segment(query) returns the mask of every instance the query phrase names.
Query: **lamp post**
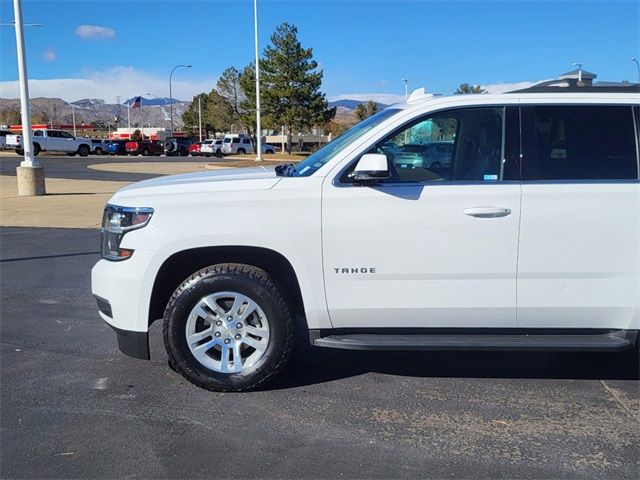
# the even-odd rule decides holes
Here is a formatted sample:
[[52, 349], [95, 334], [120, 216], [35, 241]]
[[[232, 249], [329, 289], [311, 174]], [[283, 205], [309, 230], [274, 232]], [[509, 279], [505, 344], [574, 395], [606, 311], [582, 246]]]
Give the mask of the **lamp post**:
[[255, 51], [255, 66], [256, 88], [256, 140], [257, 154], [256, 161], [262, 161], [261, 123], [260, 96], [260, 85], [259, 74], [260, 70], [259, 66], [258, 33], [258, 21], [257, 0], [254, 0], [254, 29]]
[[404, 92], [405, 102], [408, 98], [408, 79], [402, 79], [402, 80], [404, 83]]
[[631, 61], [635, 63], [638, 70], [638, 84], [640, 84], [640, 64], [639, 60], [635, 57], [631, 58]]
[[73, 104], [71, 104], [72, 108], [72, 115], [73, 129], [73, 133], [75, 137], [76, 135], [76, 124], [75, 109], [75, 105]]
[[[33, 149], [31, 125], [29, 102], [28, 79], [24, 36], [21, 0], [14, 0], [14, 24], [16, 36], [16, 44], [18, 67], [21, 104], [21, 116], [24, 158], [17, 170], [18, 196], [33, 196], [45, 194], [45, 186], [44, 169], [35, 156]], [[31, 26], [41, 26], [41, 24], [27, 24]]]
[[172, 76], [175, 70], [181, 67], [188, 68], [193, 67], [189, 64], [182, 64], [174, 66], [171, 72], [169, 78], [169, 83], [170, 105], [170, 132], [172, 137], [174, 132], [173, 113], [173, 108], [172, 85]]
[[[162, 105], [157, 105], [159, 109], [160, 113], [160, 127], [163, 128], [164, 128], [165, 123], [164, 122], [164, 116], [162, 108]], [[154, 98], [161, 98], [156, 95], [152, 93], [148, 92], [145, 94]]]

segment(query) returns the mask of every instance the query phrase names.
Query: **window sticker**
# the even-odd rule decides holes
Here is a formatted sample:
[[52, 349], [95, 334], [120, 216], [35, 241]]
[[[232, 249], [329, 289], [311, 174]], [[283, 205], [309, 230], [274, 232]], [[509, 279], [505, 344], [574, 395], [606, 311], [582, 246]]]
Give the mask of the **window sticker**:
[[494, 174], [485, 174], [483, 177], [484, 181], [497, 181], [498, 179], [498, 175]]

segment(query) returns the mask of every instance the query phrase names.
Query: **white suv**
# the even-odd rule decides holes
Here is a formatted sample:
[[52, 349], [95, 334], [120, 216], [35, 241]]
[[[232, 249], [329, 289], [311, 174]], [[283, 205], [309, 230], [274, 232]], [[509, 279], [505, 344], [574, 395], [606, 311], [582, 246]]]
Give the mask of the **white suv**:
[[[114, 195], [104, 211], [102, 257], [92, 271], [92, 289], [102, 318], [115, 329], [121, 351], [134, 357], [149, 359], [148, 325], [162, 317], [164, 341], [172, 367], [196, 385], [211, 390], [240, 392], [266, 383], [283, 367], [293, 349], [295, 324], [304, 325], [314, 346], [350, 349], [448, 349], [616, 351], [634, 347], [640, 327], [640, 235], [638, 161], [640, 94], [587, 93], [438, 96], [412, 95], [407, 103], [394, 105], [366, 119], [299, 164], [162, 177], [125, 187]], [[397, 162], [405, 145], [451, 142], [450, 157], [437, 162]]]

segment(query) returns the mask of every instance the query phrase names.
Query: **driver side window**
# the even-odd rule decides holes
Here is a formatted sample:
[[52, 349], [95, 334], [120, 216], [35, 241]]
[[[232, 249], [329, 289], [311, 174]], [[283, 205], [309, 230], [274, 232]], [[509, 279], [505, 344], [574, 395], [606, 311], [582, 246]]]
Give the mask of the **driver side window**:
[[386, 155], [390, 172], [390, 176], [386, 183], [439, 182], [473, 181], [485, 182], [502, 180], [504, 151], [504, 107], [481, 107], [446, 111], [430, 115], [397, 130], [376, 144], [368, 153], [378, 153]]

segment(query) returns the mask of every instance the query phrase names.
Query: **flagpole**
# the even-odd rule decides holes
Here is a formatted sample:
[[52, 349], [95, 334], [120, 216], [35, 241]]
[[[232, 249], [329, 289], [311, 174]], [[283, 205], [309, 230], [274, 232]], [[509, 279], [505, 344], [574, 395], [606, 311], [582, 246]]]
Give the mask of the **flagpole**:
[[[130, 131], [130, 115], [131, 105], [130, 100], [127, 102], [128, 108], [128, 127], [127, 127]], [[132, 133], [129, 131], [129, 135]]]

